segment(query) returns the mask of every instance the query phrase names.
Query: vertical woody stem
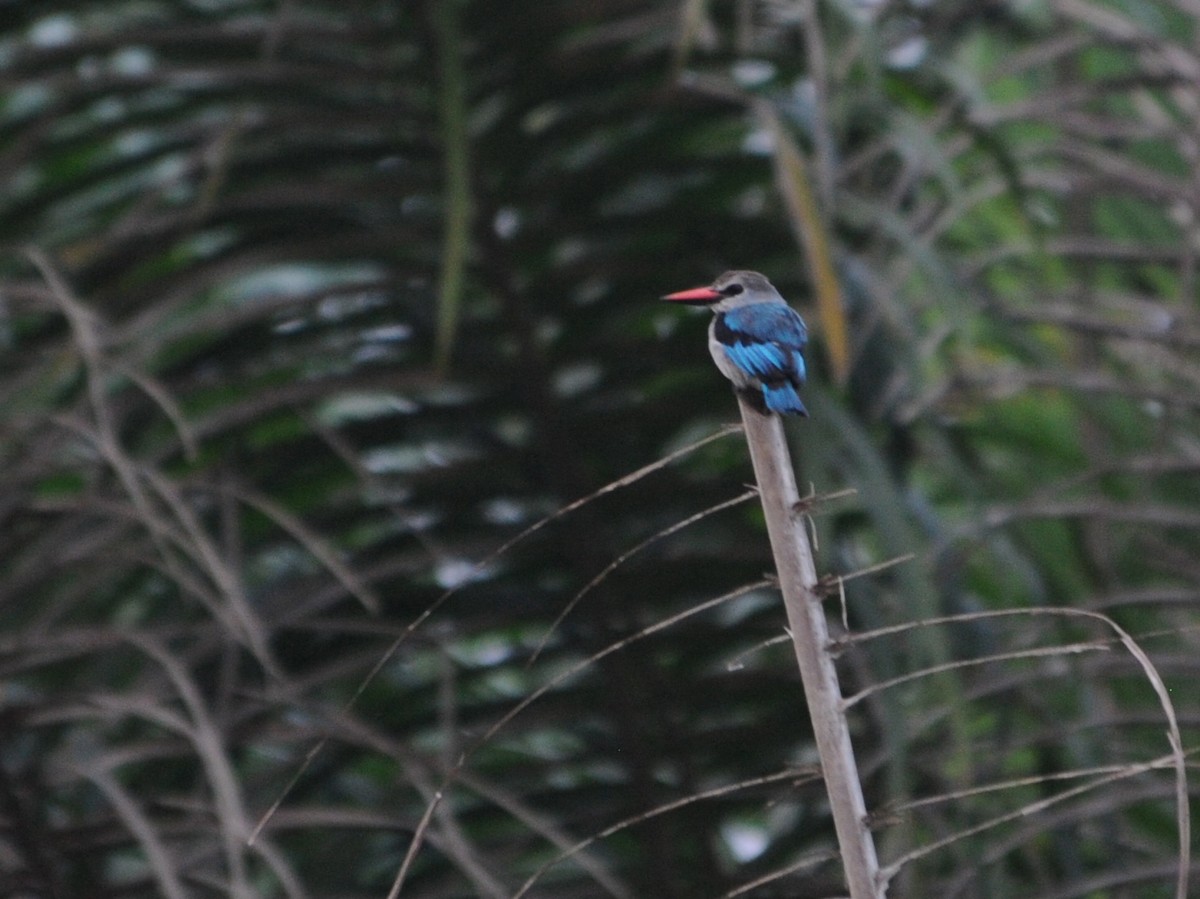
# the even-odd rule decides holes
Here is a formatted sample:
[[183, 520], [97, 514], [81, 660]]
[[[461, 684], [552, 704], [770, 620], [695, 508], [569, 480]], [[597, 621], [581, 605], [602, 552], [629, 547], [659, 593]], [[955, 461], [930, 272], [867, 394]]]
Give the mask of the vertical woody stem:
[[880, 881], [877, 856], [871, 832], [866, 825], [866, 809], [834, 664], [826, 648], [829, 640], [824, 610], [814, 590], [817, 580], [811, 548], [803, 519], [796, 511], [800, 498], [781, 421], [778, 415], [759, 413], [739, 396], [739, 403], [795, 651], [829, 798], [851, 899], [883, 899], [886, 885]]

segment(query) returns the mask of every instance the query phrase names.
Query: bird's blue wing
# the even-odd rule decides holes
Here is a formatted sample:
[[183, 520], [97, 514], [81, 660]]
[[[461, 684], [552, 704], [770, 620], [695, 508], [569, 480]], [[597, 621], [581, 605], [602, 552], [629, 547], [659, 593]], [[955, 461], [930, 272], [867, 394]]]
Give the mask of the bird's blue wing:
[[786, 305], [774, 303], [743, 306], [718, 315], [713, 334], [722, 345], [730, 361], [748, 374], [763, 381], [786, 381], [801, 385], [806, 377], [806, 367], [802, 354], [807, 342], [807, 329], [800, 315]]
[[724, 324], [731, 331], [738, 335], [761, 341], [773, 341], [803, 349], [808, 339], [807, 328], [801, 316], [786, 304], [774, 302], [753, 304], [735, 308], [723, 314]]

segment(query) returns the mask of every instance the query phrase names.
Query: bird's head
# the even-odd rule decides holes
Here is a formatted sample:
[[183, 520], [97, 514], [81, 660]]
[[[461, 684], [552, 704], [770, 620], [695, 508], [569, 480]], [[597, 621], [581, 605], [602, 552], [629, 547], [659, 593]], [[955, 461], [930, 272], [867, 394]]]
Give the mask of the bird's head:
[[663, 300], [694, 305], [708, 305], [718, 312], [745, 305], [768, 302], [785, 302], [765, 276], [753, 271], [731, 271], [723, 274], [708, 286], [681, 291], [663, 296]]

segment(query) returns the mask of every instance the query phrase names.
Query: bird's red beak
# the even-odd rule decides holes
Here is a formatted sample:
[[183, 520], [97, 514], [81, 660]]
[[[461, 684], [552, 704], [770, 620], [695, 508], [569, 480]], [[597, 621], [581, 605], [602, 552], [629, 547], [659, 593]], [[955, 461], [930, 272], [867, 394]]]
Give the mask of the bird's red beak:
[[669, 294], [662, 297], [661, 300], [697, 304], [707, 304], [722, 298], [722, 294], [710, 287], [700, 287]]

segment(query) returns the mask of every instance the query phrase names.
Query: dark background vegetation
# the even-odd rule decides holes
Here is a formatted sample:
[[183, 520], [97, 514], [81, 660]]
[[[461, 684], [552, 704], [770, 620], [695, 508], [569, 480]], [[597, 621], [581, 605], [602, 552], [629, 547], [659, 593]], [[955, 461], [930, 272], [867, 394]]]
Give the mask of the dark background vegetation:
[[[513, 896], [531, 876], [539, 897], [839, 896], [842, 879], [779, 601], [761, 579], [772, 563], [755, 504], [733, 505], [646, 545], [587, 591], [557, 630], [550, 623], [606, 567], [660, 531], [743, 492], [751, 476], [742, 437], [729, 434], [550, 523], [480, 567], [497, 548], [545, 515], [736, 420], [736, 404], [704, 351], [706, 319], [654, 300], [734, 267], [765, 271], [813, 326], [811, 420], [789, 423], [800, 479], [820, 494], [856, 490], [814, 509], [822, 573], [847, 574], [911, 553], [912, 560], [845, 582], [845, 611], [852, 632], [986, 611], [1070, 607], [1108, 614], [1147, 650], [1172, 696], [1188, 748], [1200, 745], [1198, 355], [1200, 8], [1186, 0], [579, 2], [108, 1], [0, 4], [0, 892], [23, 897], [386, 896], [419, 832], [401, 887], [404, 897]], [[1129, 769], [1167, 756], [1165, 716], [1145, 673], [1099, 620], [1024, 614], [904, 629], [845, 651], [838, 662], [847, 694], [873, 690], [849, 712], [883, 861], [905, 859], [891, 894], [917, 897], [1170, 896], [1178, 853], [1173, 772]], [[642, 630], [728, 593], [731, 597], [647, 635]], [[251, 829], [282, 798], [252, 847]]]

